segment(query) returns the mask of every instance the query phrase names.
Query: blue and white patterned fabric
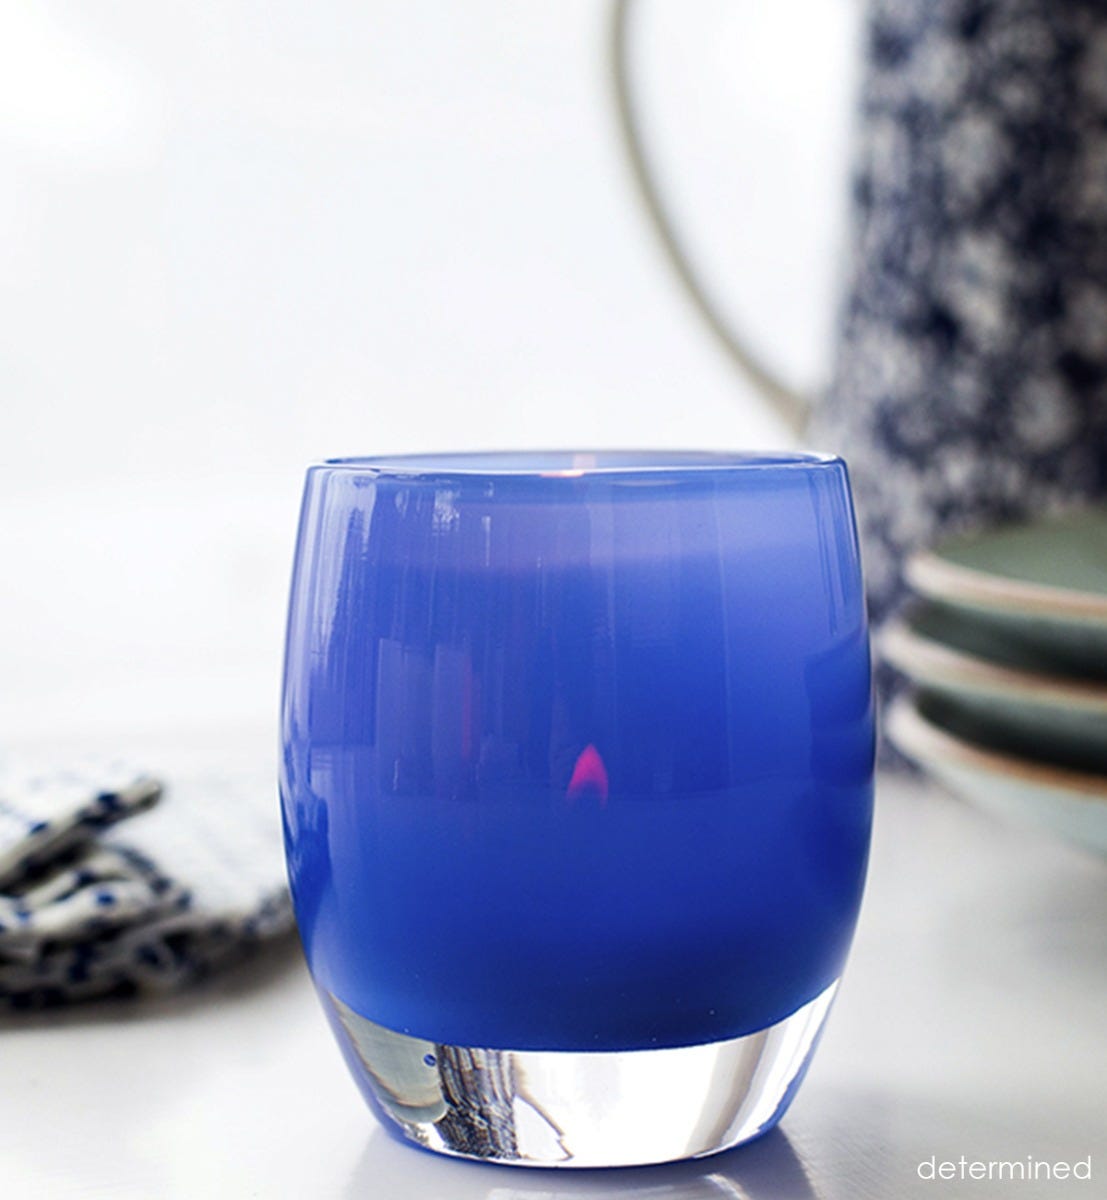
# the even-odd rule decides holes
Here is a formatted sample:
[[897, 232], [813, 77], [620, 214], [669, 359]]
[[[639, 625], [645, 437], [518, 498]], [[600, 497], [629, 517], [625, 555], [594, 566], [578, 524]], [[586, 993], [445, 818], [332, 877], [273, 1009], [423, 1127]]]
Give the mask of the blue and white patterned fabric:
[[0, 889], [6, 889], [35, 874], [76, 847], [86, 844], [109, 826], [156, 803], [162, 791], [160, 782], [122, 763], [110, 762], [99, 765], [84, 762], [62, 770], [43, 770], [6, 766], [0, 774]]
[[113, 994], [174, 990], [241, 956], [248, 949], [291, 930], [293, 923], [271, 779], [224, 775], [195, 778], [166, 787], [148, 774], [117, 763], [55, 771], [0, 770], [0, 1008], [29, 1008]]

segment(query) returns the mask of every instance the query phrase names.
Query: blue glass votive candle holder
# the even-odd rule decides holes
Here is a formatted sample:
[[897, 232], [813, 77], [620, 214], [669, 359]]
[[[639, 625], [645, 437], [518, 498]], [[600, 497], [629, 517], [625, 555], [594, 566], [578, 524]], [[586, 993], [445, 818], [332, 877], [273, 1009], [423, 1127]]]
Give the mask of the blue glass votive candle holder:
[[642, 1164], [710, 1154], [762, 1134], [779, 1120], [803, 1076], [838, 984], [860, 908], [872, 811], [873, 723], [867, 626], [847, 471], [841, 459], [805, 454], [549, 452], [333, 460], [309, 469], [293, 577], [284, 680], [282, 801], [292, 893], [308, 965], [351, 1072], [379, 1118], [398, 1137], [447, 1154], [526, 1165], [603, 1166]]

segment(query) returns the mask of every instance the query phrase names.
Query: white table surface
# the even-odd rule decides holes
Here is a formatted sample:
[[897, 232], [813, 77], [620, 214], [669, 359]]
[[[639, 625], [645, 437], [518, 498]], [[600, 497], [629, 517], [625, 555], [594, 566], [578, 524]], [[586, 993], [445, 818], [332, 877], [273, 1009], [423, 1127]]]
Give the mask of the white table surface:
[[[387, 1200], [548, 1200], [581, 1196], [767, 1199], [1103, 1195], [1107, 1170], [1107, 1014], [1107, 866], [1034, 834], [1002, 827], [932, 790], [887, 778], [879, 789], [873, 860], [862, 920], [839, 1000], [807, 1081], [778, 1131], [749, 1146], [700, 1163], [618, 1172], [526, 1171], [453, 1162], [396, 1145], [378, 1129], [345, 1072], [293, 943], [178, 1000], [104, 1005], [60, 1013], [4, 1019], [0, 1026], [0, 1194], [5, 1200], [204, 1197], [380, 1198]], [[1092, 1182], [920, 1181], [917, 1165], [935, 1154], [939, 1160], [1092, 1159]]]

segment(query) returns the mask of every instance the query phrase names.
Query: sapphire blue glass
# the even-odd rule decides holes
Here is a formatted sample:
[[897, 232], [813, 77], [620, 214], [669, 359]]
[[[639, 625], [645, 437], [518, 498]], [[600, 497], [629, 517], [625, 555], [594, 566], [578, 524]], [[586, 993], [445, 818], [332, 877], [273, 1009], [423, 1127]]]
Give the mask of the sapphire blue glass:
[[686, 1045], [740, 1036], [774, 1024], [820, 994], [840, 976], [860, 902], [870, 832], [873, 731], [868, 641], [847, 472], [840, 459], [809, 456], [567, 453], [338, 460], [309, 470], [293, 579], [283, 703], [282, 799], [293, 895], [306, 955], [317, 984], [372, 1022], [439, 1043], [512, 1049], [617, 1050]]

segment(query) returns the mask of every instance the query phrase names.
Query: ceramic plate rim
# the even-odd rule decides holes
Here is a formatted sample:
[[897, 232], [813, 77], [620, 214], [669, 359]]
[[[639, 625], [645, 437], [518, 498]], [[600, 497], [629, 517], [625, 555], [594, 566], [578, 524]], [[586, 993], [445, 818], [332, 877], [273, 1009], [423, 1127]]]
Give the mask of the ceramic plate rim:
[[946, 762], [1022, 783], [1043, 786], [1062, 791], [1069, 796], [1090, 802], [1107, 801], [1107, 776], [1044, 764], [1007, 755], [982, 747], [946, 731], [922, 715], [914, 699], [901, 697], [892, 704], [887, 714], [886, 728], [891, 741], [909, 757], [928, 767]]
[[920, 593], [933, 599], [981, 610], [1033, 617], [1039, 616], [1107, 627], [1107, 596], [1071, 588], [1014, 579], [950, 561], [943, 557], [940, 549], [916, 552], [910, 556], [905, 567], [905, 576], [909, 584]]
[[1041, 674], [992, 662], [923, 634], [911, 626], [910, 617], [898, 617], [889, 621], [876, 639], [883, 657], [895, 667], [924, 686], [943, 687], [1057, 708], [1107, 714], [1107, 684], [1070, 678], [1052, 673]]

